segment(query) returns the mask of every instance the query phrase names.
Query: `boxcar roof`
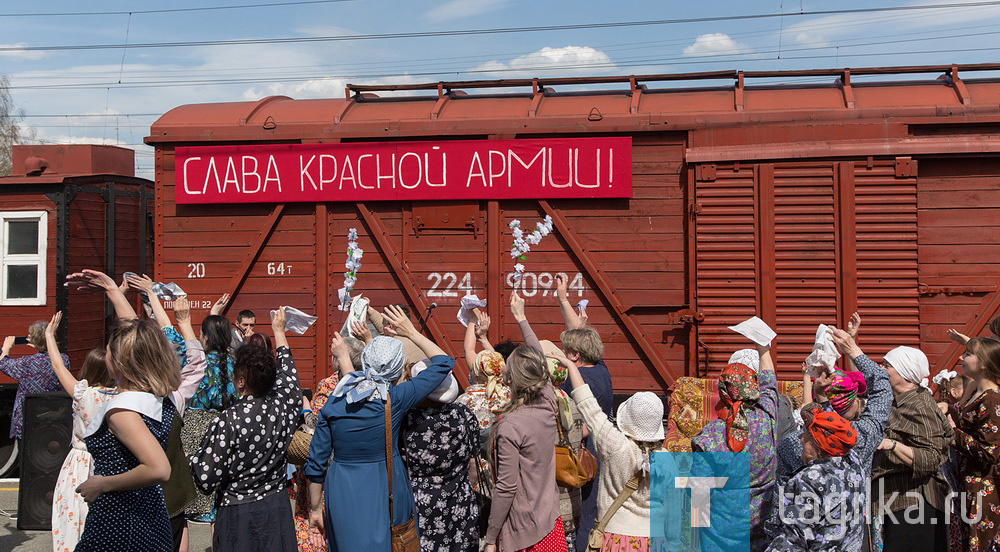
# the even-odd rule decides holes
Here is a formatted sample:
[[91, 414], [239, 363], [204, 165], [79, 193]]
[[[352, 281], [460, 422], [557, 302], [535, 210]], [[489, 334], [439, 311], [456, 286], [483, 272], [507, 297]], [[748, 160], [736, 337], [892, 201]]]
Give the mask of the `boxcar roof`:
[[[954, 117], [982, 122], [1000, 116], [1000, 80], [982, 78], [962, 80], [974, 71], [998, 71], [1000, 65], [938, 66], [770, 72], [727, 71], [697, 74], [426, 83], [417, 85], [348, 86], [346, 99], [295, 100], [282, 96], [267, 97], [258, 101], [184, 105], [167, 112], [152, 125], [148, 143], [243, 141], [247, 140], [292, 141], [326, 136], [351, 137], [440, 135], [527, 134], [535, 132], [630, 132], [642, 130], [679, 130], [749, 123], [792, 121], [853, 121], [869, 119]], [[605, 90], [566, 91], [565, 86], [602, 86]], [[933, 74], [920, 80], [898, 80], [900, 75]], [[852, 76], [881, 79], [877, 82], [852, 82]], [[779, 79], [784, 84], [766, 84]]]

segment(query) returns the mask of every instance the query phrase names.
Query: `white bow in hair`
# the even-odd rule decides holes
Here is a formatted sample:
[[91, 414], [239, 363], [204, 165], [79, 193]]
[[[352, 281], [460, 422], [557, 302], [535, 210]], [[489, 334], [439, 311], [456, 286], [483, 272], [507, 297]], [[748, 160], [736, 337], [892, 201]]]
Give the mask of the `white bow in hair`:
[[957, 371], [950, 371], [946, 369], [942, 369], [938, 374], [933, 377], [933, 381], [935, 384], [940, 385], [957, 377], [958, 375]]

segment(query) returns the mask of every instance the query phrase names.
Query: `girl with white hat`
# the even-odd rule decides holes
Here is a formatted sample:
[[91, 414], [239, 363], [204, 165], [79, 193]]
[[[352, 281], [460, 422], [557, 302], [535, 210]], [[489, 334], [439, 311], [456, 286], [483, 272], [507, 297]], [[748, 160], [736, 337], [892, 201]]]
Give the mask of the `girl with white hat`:
[[[549, 357], [557, 360], [568, 369], [573, 399], [576, 403], [592, 436], [601, 466], [598, 477], [597, 519], [592, 535], [600, 540], [600, 550], [611, 552], [640, 550], [645, 551], [658, 550], [662, 543], [652, 541], [650, 533], [650, 454], [661, 449], [665, 434], [662, 421], [664, 410], [662, 399], [650, 392], [638, 392], [619, 406], [616, 415], [616, 423], [612, 423], [600, 408], [589, 386], [584, 381], [576, 365], [563, 355], [550, 353]], [[616, 510], [613, 505], [621, 495], [627, 496]], [[603, 525], [603, 535], [594, 532], [601, 530]]]

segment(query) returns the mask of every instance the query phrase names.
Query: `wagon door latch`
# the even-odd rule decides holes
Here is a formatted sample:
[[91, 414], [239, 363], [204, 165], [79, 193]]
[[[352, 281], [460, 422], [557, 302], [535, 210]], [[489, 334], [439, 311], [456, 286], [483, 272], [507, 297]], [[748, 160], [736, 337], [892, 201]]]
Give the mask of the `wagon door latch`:
[[667, 315], [667, 323], [671, 325], [684, 325], [695, 324], [702, 321], [704, 318], [704, 314], [698, 311], [691, 309], [682, 309], [672, 312]]

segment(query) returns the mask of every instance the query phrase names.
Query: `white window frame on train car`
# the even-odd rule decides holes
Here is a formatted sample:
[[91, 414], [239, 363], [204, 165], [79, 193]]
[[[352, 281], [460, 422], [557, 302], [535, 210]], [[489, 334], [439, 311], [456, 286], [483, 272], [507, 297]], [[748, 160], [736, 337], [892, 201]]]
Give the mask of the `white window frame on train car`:
[[[45, 305], [47, 301], [47, 229], [47, 211], [0, 211], [0, 305], [6, 306], [33, 305]], [[8, 223], [12, 221], [27, 221], [34, 220], [38, 222], [38, 242], [35, 254], [8, 254]], [[36, 291], [34, 297], [14, 298], [8, 298], [8, 287], [7, 274], [9, 265], [24, 266], [37, 266]]]

